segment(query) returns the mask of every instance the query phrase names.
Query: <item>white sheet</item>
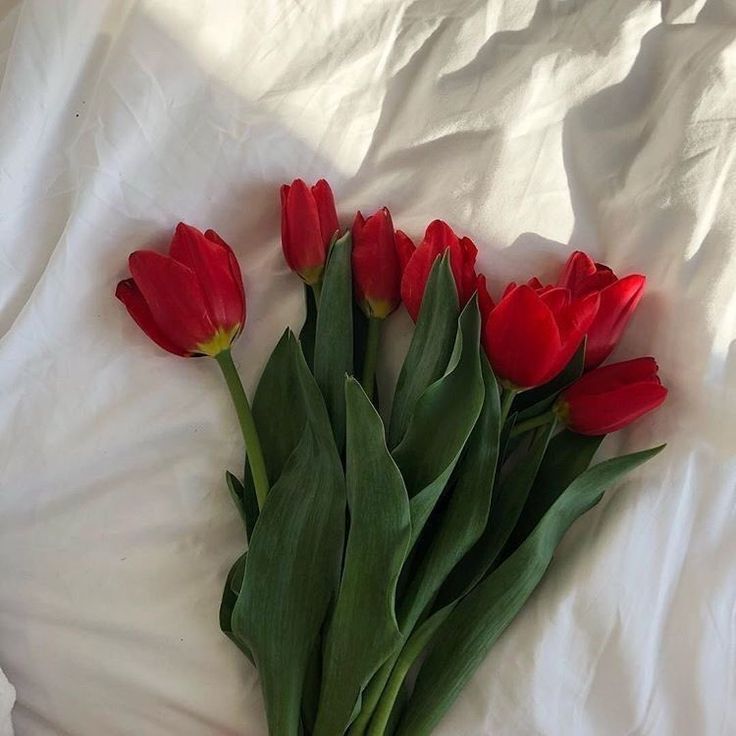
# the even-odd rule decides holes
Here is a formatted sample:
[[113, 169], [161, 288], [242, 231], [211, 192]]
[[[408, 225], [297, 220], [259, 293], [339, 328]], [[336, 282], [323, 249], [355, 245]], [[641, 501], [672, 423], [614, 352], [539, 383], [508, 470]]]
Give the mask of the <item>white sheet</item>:
[[[30, 0], [0, 4], [0, 403], [0, 663], [17, 689], [17, 736], [201, 736], [205, 734], [265, 735], [256, 676], [217, 627], [217, 607], [225, 573], [240, 549], [238, 520], [222, 483], [224, 468], [238, 469], [242, 453], [232, 411], [214, 364], [170, 358], [147, 341], [112, 297], [129, 251], [144, 245], [162, 246], [177, 219], [217, 229], [235, 246], [245, 270], [250, 318], [235, 353], [250, 388], [285, 322], [300, 324], [300, 287], [280, 258], [277, 186], [295, 176], [331, 179], [345, 223], [356, 209], [389, 205], [399, 226], [417, 236], [434, 216], [475, 238], [494, 289], [533, 270], [550, 276], [572, 247], [586, 248], [621, 271], [647, 272], [650, 289], [617, 355], [655, 354], [672, 395], [662, 410], [605, 447], [607, 453], [668, 441], [670, 447], [573, 528], [541, 588], [486, 661], [438, 731], [441, 736], [725, 736], [736, 733], [736, 548], [734, 490], [736, 483], [736, 170], [736, 5], [728, 0], [538, 0], [358, 1], [290, 0]], [[393, 323], [395, 337], [408, 327], [403, 315]]]

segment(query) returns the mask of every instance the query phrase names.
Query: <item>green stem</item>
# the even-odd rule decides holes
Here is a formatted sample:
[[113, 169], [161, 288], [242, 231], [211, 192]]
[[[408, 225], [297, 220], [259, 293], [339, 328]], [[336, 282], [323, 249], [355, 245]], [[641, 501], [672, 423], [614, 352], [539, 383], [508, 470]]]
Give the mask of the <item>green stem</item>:
[[556, 417], [553, 411], [549, 411], [516, 424], [510, 434], [511, 438], [517, 436], [532, 429], [548, 424], [556, 419]]
[[230, 349], [226, 349], [215, 356], [216, 361], [220, 367], [231, 395], [239, 421], [253, 478], [259, 509], [263, 507], [269, 488], [269, 483], [260, 442], [250, 406], [237, 369], [233, 361]]
[[415, 662], [454, 607], [454, 604], [439, 611], [417, 628], [408, 639], [396, 661], [384, 688], [367, 732], [367, 736], [385, 736], [390, 719], [399, 693], [409, 671]]
[[[395, 652], [382, 666], [369, 682], [363, 694], [360, 712], [348, 730], [348, 736], [363, 736], [365, 735], [376, 707], [380, 700], [386, 684], [389, 679], [397, 657], [401, 651], [398, 647]], [[402, 640], [402, 647], [406, 640]]]
[[315, 303], [318, 308], [321, 296], [322, 288], [322, 280], [321, 280], [311, 285], [315, 299]]
[[502, 427], [508, 417], [514, 399], [518, 391], [513, 389], [503, 389], [501, 400], [501, 408], [500, 423]]
[[372, 401], [373, 397], [380, 333], [381, 320], [371, 317], [368, 321], [367, 335], [362, 378], [361, 383], [366, 394]]

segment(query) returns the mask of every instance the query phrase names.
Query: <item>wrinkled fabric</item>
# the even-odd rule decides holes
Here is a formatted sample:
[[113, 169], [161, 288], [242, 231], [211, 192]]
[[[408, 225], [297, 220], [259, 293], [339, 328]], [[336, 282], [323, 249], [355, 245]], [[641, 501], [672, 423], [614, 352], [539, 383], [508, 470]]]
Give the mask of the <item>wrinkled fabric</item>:
[[[224, 486], [224, 469], [240, 470], [243, 454], [234, 414], [214, 363], [167, 356], [142, 334], [112, 295], [134, 248], [164, 249], [178, 220], [219, 231], [241, 260], [248, 299], [248, 326], [233, 350], [249, 391], [285, 325], [300, 326], [303, 284], [286, 268], [280, 248], [279, 185], [296, 177], [332, 183], [343, 227], [361, 210], [389, 206], [396, 226], [417, 240], [434, 217], [474, 240], [494, 299], [503, 284], [536, 275], [549, 284], [570, 252], [582, 248], [620, 273], [646, 273], [648, 289], [612, 360], [654, 354], [671, 395], [661, 409], [603, 445], [603, 456], [669, 442], [666, 451], [631, 476], [569, 531], [543, 583], [477, 672], [437, 731], [440, 736], [727, 736], [736, 732], [736, 546], [734, 500], [736, 481], [736, 6], [729, 0], [446, 0], [240, 2], [236, 0], [10, 0], [0, 4], [0, 555], [0, 665], [18, 692], [14, 716], [17, 736], [265, 736], [257, 674], [218, 628], [217, 609], [226, 572], [243, 549], [241, 525]], [[384, 334], [380, 383], [390, 386], [410, 333], [410, 318], [400, 309]]]

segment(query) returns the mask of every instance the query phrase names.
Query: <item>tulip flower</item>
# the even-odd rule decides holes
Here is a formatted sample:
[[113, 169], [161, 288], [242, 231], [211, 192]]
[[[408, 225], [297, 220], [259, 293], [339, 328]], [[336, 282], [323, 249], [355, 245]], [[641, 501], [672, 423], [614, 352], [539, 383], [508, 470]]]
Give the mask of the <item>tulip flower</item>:
[[485, 288], [485, 279], [476, 274], [475, 263], [478, 251], [473, 242], [467, 237], [459, 238], [447, 224], [439, 219], [429, 223], [423, 240], [413, 253], [404, 270], [401, 283], [401, 297], [412, 319], [416, 321], [418, 317], [422, 300], [429, 275], [436, 258], [446, 250], [450, 251], [450, 264], [456, 286], [461, 307], [465, 305], [476, 290], [484, 289], [485, 294], [479, 298], [482, 302], [486, 296], [490, 299]]
[[352, 229], [352, 259], [354, 288], [357, 302], [369, 318], [383, 319], [390, 315], [401, 303], [400, 285], [403, 271], [414, 250], [414, 246], [406, 235], [400, 232], [395, 232], [389, 210], [384, 207], [366, 219], [358, 211]]
[[244, 289], [239, 264], [230, 246], [212, 229], [204, 233], [189, 225], [179, 223], [172, 238], [168, 255], [149, 250], [136, 251], [129, 256], [129, 265], [132, 277], [118, 283], [115, 296], [123, 303], [134, 320], [150, 339], [169, 352], [185, 357], [206, 355], [216, 359], [222, 371], [235, 406], [246, 447], [259, 507], [263, 505], [268, 489], [268, 479], [261, 447], [248, 400], [230, 352], [230, 345], [243, 329], [246, 313]]
[[246, 312], [243, 284], [239, 265], [231, 248], [212, 229], [203, 233], [191, 226], [179, 222], [172, 239], [168, 256], [149, 250], [136, 251], [128, 258], [132, 277], [118, 284], [116, 295], [142, 330], [163, 349], [185, 357], [203, 355], [214, 356], [228, 348], [244, 327]]
[[401, 231], [395, 231], [389, 210], [384, 207], [366, 219], [361, 212], [357, 212], [352, 229], [352, 259], [353, 279], [356, 301], [368, 318], [365, 355], [361, 383], [368, 396], [372, 397], [374, 386], [380, 331], [380, 322], [391, 314], [401, 303], [401, 275], [414, 250], [413, 242]]
[[620, 338], [643, 294], [645, 279], [643, 275], [633, 274], [619, 279], [608, 266], [595, 262], [586, 254], [577, 250], [569, 258], [558, 281], [558, 285], [569, 289], [573, 298], [581, 298], [593, 293], [600, 293], [600, 303], [598, 312], [588, 332], [586, 344], [585, 366], [587, 370], [597, 367], [610, 355]]
[[572, 299], [569, 290], [557, 287], [540, 294], [527, 284], [510, 289], [484, 320], [483, 339], [485, 349], [496, 376], [511, 393], [541, 385], [551, 380], [567, 365], [582, 341], [596, 314], [599, 298], [596, 293], [581, 299]]
[[302, 179], [295, 179], [292, 184], [281, 186], [281, 228], [283, 252], [288, 266], [294, 271], [309, 285], [314, 287], [320, 284], [330, 242], [339, 229], [339, 225], [332, 191], [326, 180], [322, 179], [310, 188]]
[[654, 410], [664, 402], [668, 392], [657, 375], [658, 367], [654, 358], [644, 357], [598, 368], [586, 374], [563, 392], [555, 404], [554, 411], [558, 418], [573, 431], [585, 435], [601, 435], [621, 429], [648, 412]]

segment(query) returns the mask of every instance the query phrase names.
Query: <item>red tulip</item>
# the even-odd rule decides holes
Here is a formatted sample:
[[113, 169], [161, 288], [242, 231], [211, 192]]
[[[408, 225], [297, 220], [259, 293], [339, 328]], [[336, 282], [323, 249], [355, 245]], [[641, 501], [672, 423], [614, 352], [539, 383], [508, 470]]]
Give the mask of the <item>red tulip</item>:
[[586, 374], [562, 393], [555, 406], [555, 413], [573, 431], [586, 435], [602, 435], [622, 428], [663, 403], [668, 393], [657, 375], [658, 367], [653, 357], [644, 357], [598, 368]]
[[568, 258], [557, 285], [570, 289], [573, 298], [581, 298], [592, 293], [600, 293], [600, 304], [598, 312], [587, 334], [585, 365], [588, 370], [601, 364], [613, 351], [642, 296], [646, 277], [636, 274], [630, 275], [619, 279], [608, 266], [594, 262], [588, 255], [580, 251], [576, 251]]
[[232, 250], [212, 229], [203, 234], [194, 227], [179, 222], [172, 239], [168, 256], [149, 250], [136, 251], [130, 255], [129, 262], [132, 277], [118, 283], [116, 295], [142, 330], [163, 349], [180, 356], [215, 355], [228, 348], [243, 328], [245, 321], [245, 298], [240, 268]]
[[[404, 271], [401, 283], [401, 295], [408, 312], [414, 321], [417, 319], [429, 274], [437, 257], [449, 250], [451, 268], [457, 288], [460, 305], [464, 306], [479, 286], [479, 278], [475, 270], [475, 263], [478, 249], [468, 237], [459, 238], [445, 222], [436, 219], [427, 227], [423, 241], [416, 249], [409, 260]], [[481, 286], [485, 289], [485, 279]]]
[[544, 384], [556, 376], [567, 364], [575, 353], [595, 316], [599, 299], [597, 293], [574, 301], [567, 289], [554, 288], [540, 294], [527, 284], [511, 288], [485, 319], [483, 334], [484, 346], [490, 362], [497, 376], [507, 387], [519, 390]]
[[399, 305], [401, 301], [400, 289], [402, 272], [414, 249], [413, 245], [407, 236], [400, 232], [394, 232], [392, 220], [388, 209], [384, 207], [366, 219], [358, 211], [352, 229], [353, 244], [352, 253], [353, 279], [356, 299], [367, 316], [382, 319], [391, 314]]
[[320, 281], [326, 260], [328, 247], [339, 226], [333, 194], [327, 181], [322, 179], [310, 188], [300, 179], [296, 179], [289, 185], [282, 185], [281, 192], [282, 223], [281, 227], [283, 252], [288, 266], [300, 276], [307, 284], [314, 285]]

